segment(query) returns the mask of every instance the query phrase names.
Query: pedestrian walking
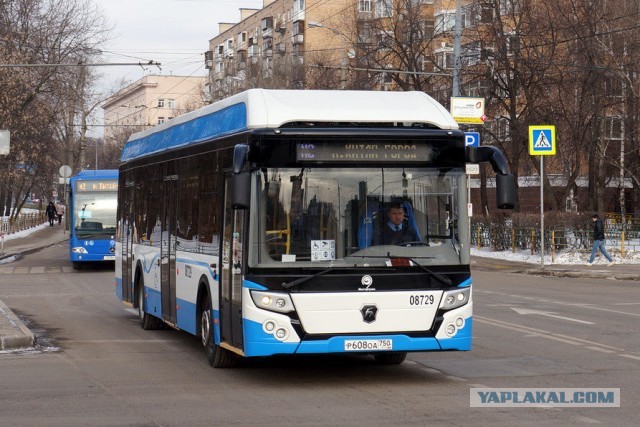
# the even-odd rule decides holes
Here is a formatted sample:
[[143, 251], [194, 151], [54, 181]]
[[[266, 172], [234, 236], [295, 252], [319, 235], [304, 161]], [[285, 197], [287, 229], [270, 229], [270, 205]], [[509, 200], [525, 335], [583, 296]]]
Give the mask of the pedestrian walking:
[[49, 221], [50, 226], [54, 226], [54, 222], [57, 217], [57, 213], [56, 208], [53, 202], [49, 202], [47, 206], [45, 211]]
[[595, 258], [595, 256], [597, 251], [600, 250], [605, 257], [607, 258], [609, 267], [614, 264], [613, 260], [606, 250], [605, 246], [605, 242], [604, 227], [602, 219], [596, 214], [592, 215], [593, 229], [593, 238], [594, 242], [590, 258], [587, 264], [592, 266]]
[[57, 202], [56, 207], [58, 222], [59, 226], [62, 222], [62, 218], [65, 213], [66, 208], [65, 207], [65, 206], [61, 201]]

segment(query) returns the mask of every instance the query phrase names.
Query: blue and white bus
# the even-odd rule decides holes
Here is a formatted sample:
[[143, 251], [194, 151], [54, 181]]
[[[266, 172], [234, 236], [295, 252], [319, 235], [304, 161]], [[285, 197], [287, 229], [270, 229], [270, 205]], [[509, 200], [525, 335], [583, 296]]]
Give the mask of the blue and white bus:
[[[513, 208], [516, 184], [502, 153], [493, 147], [465, 148], [465, 137], [449, 113], [428, 95], [418, 92], [307, 91], [251, 89], [132, 136], [122, 151], [119, 181], [116, 262], [116, 295], [126, 304], [137, 309], [143, 329], [154, 329], [166, 324], [200, 337], [211, 366], [230, 367], [240, 358], [284, 354], [369, 353], [381, 364], [401, 364], [408, 352], [471, 349], [472, 303], [465, 162], [490, 162], [496, 172], [496, 193], [498, 208]], [[375, 234], [384, 232], [392, 217], [398, 217], [413, 237], [382, 243]]]
[[70, 235], [69, 241], [70, 259], [75, 270], [89, 262], [115, 261], [115, 245], [118, 178], [118, 170], [85, 170], [70, 178], [69, 183], [69, 203], [68, 208]]

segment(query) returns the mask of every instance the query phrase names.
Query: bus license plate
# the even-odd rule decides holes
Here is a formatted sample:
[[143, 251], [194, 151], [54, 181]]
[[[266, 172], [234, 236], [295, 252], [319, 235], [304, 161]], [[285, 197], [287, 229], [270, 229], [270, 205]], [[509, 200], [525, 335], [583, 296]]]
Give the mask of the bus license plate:
[[103, 256], [103, 260], [108, 261], [106, 260], [112, 261], [110, 260], [115, 260], [115, 255], [110, 255], [108, 256]]
[[388, 350], [392, 350], [392, 339], [378, 339], [376, 340], [345, 340], [344, 345], [344, 351], [369, 351]]

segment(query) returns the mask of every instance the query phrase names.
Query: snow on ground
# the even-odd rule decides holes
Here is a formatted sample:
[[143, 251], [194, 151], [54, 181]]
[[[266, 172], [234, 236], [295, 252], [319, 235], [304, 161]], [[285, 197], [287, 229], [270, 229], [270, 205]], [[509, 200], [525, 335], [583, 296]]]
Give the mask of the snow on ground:
[[6, 241], [18, 238], [21, 238], [26, 237], [33, 233], [46, 227], [49, 226], [48, 222], [47, 222], [31, 228], [17, 232], [9, 234], [5, 234], [4, 236], [4, 240]]
[[[531, 255], [531, 250], [516, 250], [514, 254], [511, 250], [503, 251], [492, 251], [487, 248], [482, 248], [479, 250], [476, 248], [471, 248], [471, 256], [484, 257], [536, 264], [540, 264], [540, 254]], [[585, 265], [589, 259], [591, 251], [577, 251], [566, 251], [559, 253], [555, 253], [553, 263], [551, 259], [551, 254], [545, 253], [545, 257], [544, 261], [545, 265], [558, 264], [581, 264]], [[613, 250], [607, 246], [607, 251], [611, 256], [616, 264], [640, 264], [640, 252], [636, 251], [625, 251], [625, 257], [621, 258], [619, 250]], [[609, 262], [599, 251], [593, 263], [597, 265], [605, 265]]]

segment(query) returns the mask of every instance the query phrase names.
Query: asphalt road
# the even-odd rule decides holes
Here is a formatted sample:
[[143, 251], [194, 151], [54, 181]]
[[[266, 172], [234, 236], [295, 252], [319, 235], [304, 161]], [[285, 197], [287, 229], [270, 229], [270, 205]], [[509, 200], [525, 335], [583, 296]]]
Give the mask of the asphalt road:
[[[403, 365], [392, 367], [376, 366], [372, 358], [359, 356], [329, 357], [271, 358], [252, 360], [239, 369], [217, 370], [208, 367], [198, 338], [175, 330], [145, 331], [138, 326], [136, 314], [122, 306], [115, 296], [113, 274], [110, 269], [72, 270], [65, 258], [66, 248], [63, 244], [30, 255], [12, 265], [13, 269], [0, 280], [0, 297], [39, 337], [39, 347], [30, 351], [0, 353], [0, 424], [5, 425], [243, 425], [542, 425], [636, 425], [640, 407], [640, 290], [636, 282], [538, 277], [499, 271], [476, 271], [474, 275], [474, 348], [472, 352], [412, 353]], [[621, 408], [470, 408], [469, 393], [472, 387], [621, 388]]]

